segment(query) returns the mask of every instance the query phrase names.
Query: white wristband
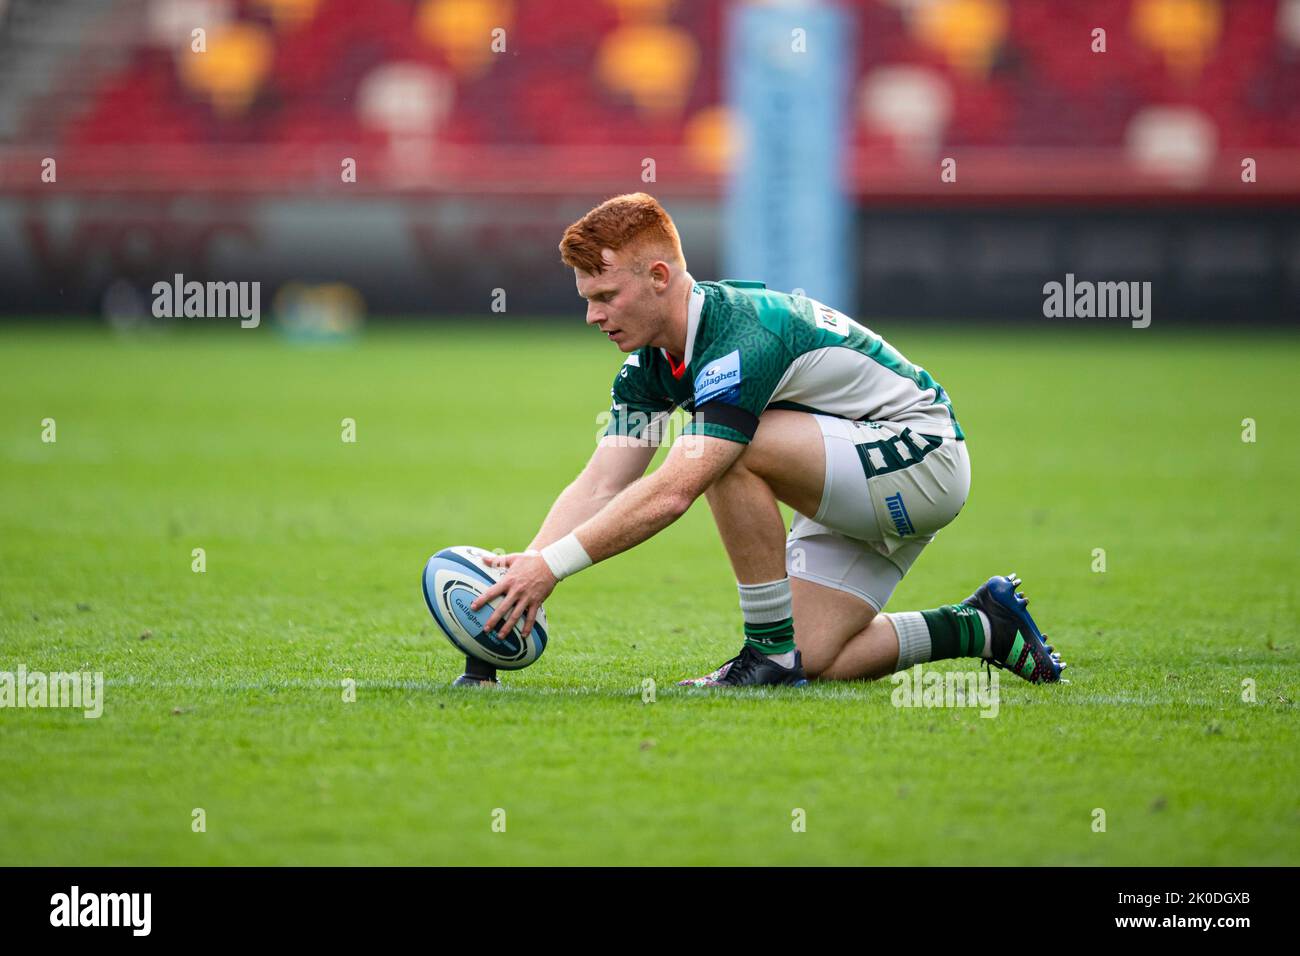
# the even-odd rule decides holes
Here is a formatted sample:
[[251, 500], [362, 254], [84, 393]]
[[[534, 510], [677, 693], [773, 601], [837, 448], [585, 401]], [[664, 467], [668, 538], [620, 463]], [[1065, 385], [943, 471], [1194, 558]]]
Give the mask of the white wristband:
[[540, 554], [547, 564], [557, 581], [561, 580], [590, 566], [593, 562], [574, 533], [571, 533], [542, 549]]

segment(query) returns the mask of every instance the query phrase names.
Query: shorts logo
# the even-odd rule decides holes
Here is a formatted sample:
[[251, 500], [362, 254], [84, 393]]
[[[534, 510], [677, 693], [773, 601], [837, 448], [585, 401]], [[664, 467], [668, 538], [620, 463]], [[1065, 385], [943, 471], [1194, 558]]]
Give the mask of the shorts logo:
[[906, 536], [914, 533], [914, 529], [907, 511], [903, 502], [901, 492], [888, 496], [884, 499], [897, 532], [899, 536]]
[[695, 406], [711, 401], [735, 402], [739, 396], [739, 386], [741, 378], [740, 355], [738, 349], [709, 364], [694, 380]]

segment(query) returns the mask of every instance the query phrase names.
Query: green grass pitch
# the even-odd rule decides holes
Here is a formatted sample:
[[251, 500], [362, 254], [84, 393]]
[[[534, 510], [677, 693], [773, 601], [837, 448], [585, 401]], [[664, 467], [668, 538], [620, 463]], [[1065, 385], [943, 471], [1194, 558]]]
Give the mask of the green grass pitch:
[[[991, 573], [1020, 572], [1036, 617], [1069, 662], [1069, 686], [1033, 687], [1003, 674], [1001, 710], [893, 708], [889, 682], [816, 684], [802, 691], [732, 694], [676, 690], [673, 680], [706, 672], [738, 649], [740, 626], [734, 582], [704, 501], [648, 544], [563, 582], [548, 602], [553, 644], [537, 666], [508, 676], [500, 693], [448, 689], [462, 662], [431, 622], [418, 583], [427, 555], [451, 543], [519, 549], [590, 452], [620, 355], [577, 321], [376, 329], [352, 348], [292, 348], [266, 329], [211, 328], [127, 341], [93, 329], [0, 331], [0, 669], [103, 671], [106, 683], [103, 717], [56, 709], [0, 709], [0, 864], [1294, 864], [1300, 861], [1297, 626], [1297, 340], [1276, 335], [1192, 335], [1149, 330], [1007, 331], [873, 325], [947, 387], [971, 444], [973, 497], [899, 587], [891, 609], [919, 609], [959, 600]], [[356, 419], [356, 443], [341, 441], [341, 419]], [[206, 550], [206, 573], [192, 572], [192, 549]], [[54, 418], [57, 442], [41, 442], [44, 418]], [[642, 702], [644, 679], [658, 681], [656, 701]], [[1242, 441], [1243, 418], [1256, 420], [1256, 441]], [[356, 681], [356, 702], [343, 701], [344, 680]], [[191, 829], [196, 807], [206, 814], [206, 832]]]

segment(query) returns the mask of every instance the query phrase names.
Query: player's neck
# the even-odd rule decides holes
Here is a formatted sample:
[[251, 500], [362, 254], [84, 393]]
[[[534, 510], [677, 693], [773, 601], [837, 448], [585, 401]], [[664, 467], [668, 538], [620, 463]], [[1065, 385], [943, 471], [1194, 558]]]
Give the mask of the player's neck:
[[673, 304], [668, 316], [664, 342], [659, 343], [669, 354], [678, 365], [683, 362], [686, 349], [689, 321], [689, 304], [693, 281], [687, 272], [681, 272], [674, 281], [680, 286], [670, 294], [670, 300]]

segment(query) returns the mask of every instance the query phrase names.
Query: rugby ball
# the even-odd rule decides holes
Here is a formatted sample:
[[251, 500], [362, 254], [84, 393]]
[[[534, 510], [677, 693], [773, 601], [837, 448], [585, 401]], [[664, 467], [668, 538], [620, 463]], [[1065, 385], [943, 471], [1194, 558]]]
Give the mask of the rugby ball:
[[540, 608], [531, 632], [526, 639], [521, 633], [524, 623], [522, 617], [509, 634], [501, 637], [485, 632], [484, 626], [498, 602], [493, 602], [475, 611], [471, 609], [472, 602], [504, 576], [506, 569], [490, 567], [483, 560], [493, 552], [470, 546], [456, 546], [440, 550], [429, 559], [424, 569], [422, 583], [426, 603], [440, 629], [458, 650], [500, 669], [513, 670], [529, 666], [541, 656], [547, 644], [547, 622], [544, 608]]

